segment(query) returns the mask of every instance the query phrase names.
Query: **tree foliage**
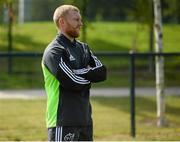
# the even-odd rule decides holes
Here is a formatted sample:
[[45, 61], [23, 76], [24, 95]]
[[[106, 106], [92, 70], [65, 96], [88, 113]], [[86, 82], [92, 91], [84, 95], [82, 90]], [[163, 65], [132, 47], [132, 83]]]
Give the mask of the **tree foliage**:
[[[152, 0], [109, 0], [111, 1], [103, 0], [50, 0], [25, 0], [25, 13], [26, 13], [25, 17], [25, 21], [47, 21], [52, 20], [52, 16], [55, 8], [63, 4], [71, 4], [76, 5], [79, 9], [83, 10], [85, 1], [86, 1], [87, 4], [85, 8], [86, 8], [86, 13], [85, 15], [88, 20], [93, 21], [101, 20], [106, 21], [134, 21], [135, 19], [139, 22], [151, 23], [152, 11]], [[161, 0], [162, 4], [163, 22], [173, 22], [180, 23], [180, 1], [178, 0]], [[2, 6], [5, 1], [13, 1], [15, 7], [16, 4], [16, 10], [15, 8], [16, 12], [18, 8], [18, 0], [15, 1], [11, 0], [0, 0], [0, 13], [2, 10], [3, 6]], [[17, 11], [16, 14], [17, 16]]]
[[162, 0], [162, 5], [163, 9], [162, 13], [163, 11], [162, 15], [163, 13], [163, 18], [164, 22], [168, 22], [171, 21], [171, 22], [180, 23], [180, 1], [178, 0]]

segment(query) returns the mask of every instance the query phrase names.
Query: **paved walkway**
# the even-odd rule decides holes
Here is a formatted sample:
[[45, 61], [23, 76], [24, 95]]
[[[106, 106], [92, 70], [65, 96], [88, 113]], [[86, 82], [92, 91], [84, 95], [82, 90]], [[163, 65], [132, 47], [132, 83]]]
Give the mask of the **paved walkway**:
[[[44, 90], [40, 89], [35, 89], [37, 90], [0, 90], [0, 99], [31, 99], [46, 98], [46, 95]], [[99, 88], [97, 89], [93, 88], [92, 90], [91, 88], [91, 96], [96, 96], [113, 97], [118, 97], [129, 96], [129, 88]], [[155, 88], [136, 88], [136, 96], [143, 96], [154, 95], [155, 97]], [[168, 95], [180, 95], [180, 87], [172, 87], [170, 88], [166, 88], [165, 90], [165, 94]]]

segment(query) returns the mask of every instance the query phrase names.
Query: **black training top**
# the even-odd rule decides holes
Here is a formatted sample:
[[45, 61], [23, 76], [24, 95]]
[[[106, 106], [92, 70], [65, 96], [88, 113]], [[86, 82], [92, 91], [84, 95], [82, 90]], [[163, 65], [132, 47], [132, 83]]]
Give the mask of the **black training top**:
[[47, 101], [46, 122], [48, 128], [52, 127], [61, 126], [77, 126], [90, 125], [92, 124], [91, 115], [91, 106], [89, 100], [89, 90], [92, 82], [97, 82], [106, 80], [106, 69], [104, 65], [95, 57], [89, 49], [87, 44], [75, 40], [72, 42], [62, 34], [58, 34], [55, 39], [51, 42], [45, 50], [43, 56], [42, 62], [42, 66], [45, 83], [45, 87], [47, 95]]

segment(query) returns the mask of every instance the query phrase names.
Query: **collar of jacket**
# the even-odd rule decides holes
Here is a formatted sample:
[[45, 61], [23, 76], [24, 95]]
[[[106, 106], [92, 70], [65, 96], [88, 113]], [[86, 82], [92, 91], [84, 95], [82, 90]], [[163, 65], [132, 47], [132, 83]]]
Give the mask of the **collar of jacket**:
[[73, 42], [72, 42], [64, 35], [62, 33], [58, 33], [57, 36], [57, 40], [59, 43], [60, 44], [64, 46], [65, 48], [70, 47], [75, 47], [76, 46], [76, 42], [75, 38]]

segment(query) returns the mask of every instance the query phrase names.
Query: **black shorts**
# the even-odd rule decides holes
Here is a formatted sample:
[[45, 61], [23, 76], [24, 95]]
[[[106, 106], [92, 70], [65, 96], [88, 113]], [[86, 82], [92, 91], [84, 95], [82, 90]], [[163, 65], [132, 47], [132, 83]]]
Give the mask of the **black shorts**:
[[57, 126], [59, 127], [48, 128], [48, 141], [93, 141], [93, 126], [89, 125], [91, 126]]

